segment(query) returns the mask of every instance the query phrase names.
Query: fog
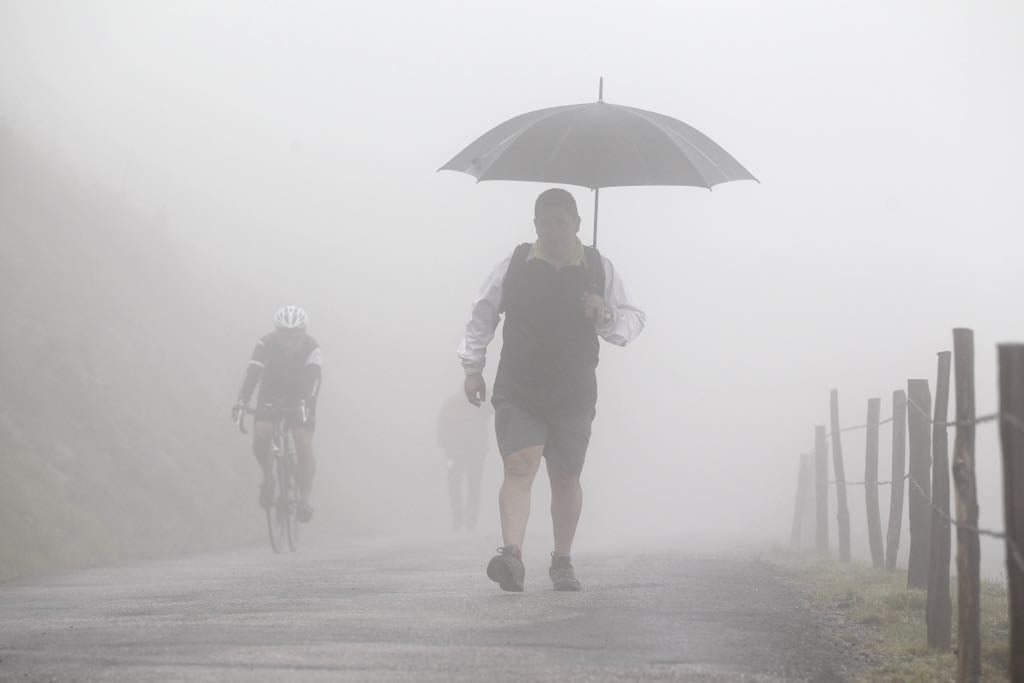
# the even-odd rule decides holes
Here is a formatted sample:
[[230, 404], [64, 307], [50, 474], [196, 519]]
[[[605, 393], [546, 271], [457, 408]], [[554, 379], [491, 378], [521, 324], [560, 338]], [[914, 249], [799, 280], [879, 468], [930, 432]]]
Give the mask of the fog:
[[[697, 127], [729, 151], [760, 180], [697, 188], [619, 188], [602, 191], [600, 249], [614, 262], [648, 321], [644, 334], [624, 350], [602, 343], [598, 412], [583, 481], [586, 499], [577, 548], [619, 543], [722, 543], [753, 549], [788, 538], [799, 453], [812, 451], [813, 426], [827, 422], [829, 389], [839, 388], [843, 424], [863, 424], [868, 397], [882, 397], [886, 417], [892, 392], [914, 376], [935, 380], [935, 352], [951, 348], [953, 326], [976, 330], [978, 413], [997, 409], [995, 343], [1024, 340], [1021, 193], [1024, 9], [1014, 2], [644, 2], [482, 3], [58, 2], [0, 4], [0, 112], [4, 125], [45, 159], [167, 228], [155, 239], [173, 249], [195, 295], [222, 313], [199, 330], [183, 315], [181, 329], [211, 340], [206, 359], [224, 409], [209, 415], [210, 430], [233, 430], [228, 416], [248, 355], [278, 306], [295, 302], [308, 310], [325, 359], [316, 444], [320, 466], [315, 492], [317, 534], [441, 535], [449, 525], [443, 463], [433, 437], [438, 410], [463, 379], [455, 351], [476, 293], [492, 266], [533, 235], [532, 203], [543, 184], [484, 182], [435, 169], [501, 120], [529, 110], [596, 99], [598, 77], [605, 78], [604, 100], [665, 113]], [[981, 525], [1003, 528], [997, 430], [979, 428], [977, 457]], [[497, 533], [498, 455], [490, 453], [485, 471], [482, 531]], [[256, 469], [245, 438], [236, 436], [232, 452], [210, 455], [236, 461], [256, 518]], [[551, 542], [541, 476], [530, 528], [542, 548]], [[867, 557], [860, 489], [850, 489], [855, 556]], [[844, 441], [848, 478], [863, 478], [863, 435]], [[998, 543], [982, 540], [985, 572], [997, 576], [1003, 561]], [[591, 191], [570, 187], [580, 206], [587, 244], [593, 213]], [[889, 431], [883, 428], [880, 471], [887, 480]], [[500, 334], [488, 351], [488, 383], [497, 364]]]

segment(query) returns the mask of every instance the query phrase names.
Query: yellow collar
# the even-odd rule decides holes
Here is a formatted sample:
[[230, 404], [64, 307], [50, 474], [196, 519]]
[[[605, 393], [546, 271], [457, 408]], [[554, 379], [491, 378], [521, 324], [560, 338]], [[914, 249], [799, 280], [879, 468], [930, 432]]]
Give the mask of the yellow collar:
[[539, 240], [534, 242], [527, 257], [527, 261], [534, 259], [539, 259], [544, 261], [555, 267], [556, 269], [569, 266], [580, 266], [584, 265], [584, 248], [581, 242], [577, 238], [575, 247], [571, 257], [565, 262], [558, 262], [545, 253]]

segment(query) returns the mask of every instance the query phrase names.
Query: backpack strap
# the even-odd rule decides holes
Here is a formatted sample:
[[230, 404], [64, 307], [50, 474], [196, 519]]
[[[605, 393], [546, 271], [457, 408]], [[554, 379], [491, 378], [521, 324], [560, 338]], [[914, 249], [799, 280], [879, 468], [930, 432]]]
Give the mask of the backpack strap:
[[514, 282], [521, 276], [521, 272], [529, 255], [532, 243], [526, 242], [518, 245], [514, 251], [507, 271], [503, 279], [503, 300], [499, 310], [504, 310], [504, 294], [508, 291], [508, 282]]
[[512, 258], [512, 262], [518, 266], [520, 266], [525, 263], [534, 244], [530, 242], [525, 242], [518, 245], [514, 251]]

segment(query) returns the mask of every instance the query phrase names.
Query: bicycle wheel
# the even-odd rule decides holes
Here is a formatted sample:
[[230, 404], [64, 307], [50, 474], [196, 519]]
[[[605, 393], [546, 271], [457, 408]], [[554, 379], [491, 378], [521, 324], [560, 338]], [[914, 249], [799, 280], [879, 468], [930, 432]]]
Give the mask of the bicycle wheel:
[[285, 435], [284, 442], [285, 449], [282, 454], [283, 469], [287, 472], [287, 477], [283, 478], [288, 482], [288, 514], [286, 526], [287, 538], [289, 547], [292, 552], [296, 551], [298, 545], [299, 527], [297, 516], [297, 510], [299, 501], [297, 457], [292, 436], [290, 432]]
[[282, 455], [281, 444], [275, 439], [272, 449], [276, 479], [275, 494], [273, 504], [266, 511], [267, 527], [272, 549], [276, 554], [285, 551], [289, 511], [287, 474], [287, 465], [282, 466], [284, 459]]

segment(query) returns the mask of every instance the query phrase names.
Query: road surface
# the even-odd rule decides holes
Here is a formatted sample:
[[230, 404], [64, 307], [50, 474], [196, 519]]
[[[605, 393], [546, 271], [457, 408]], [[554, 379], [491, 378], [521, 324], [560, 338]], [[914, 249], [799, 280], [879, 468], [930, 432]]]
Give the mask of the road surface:
[[0, 585], [0, 680], [164, 681], [168, 680], [301, 681], [713, 681], [844, 680], [855, 667], [853, 658], [830, 633], [826, 617], [809, 610], [773, 565], [739, 557], [698, 555], [663, 547], [653, 552], [580, 552], [574, 560], [586, 590], [578, 594], [551, 592], [541, 549], [527, 555], [527, 593], [504, 594], [483, 575], [492, 544], [478, 538], [416, 543], [380, 540], [351, 542], [334, 549], [303, 548], [299, 554], [275, 556], [263, 548], [139, 563]]

